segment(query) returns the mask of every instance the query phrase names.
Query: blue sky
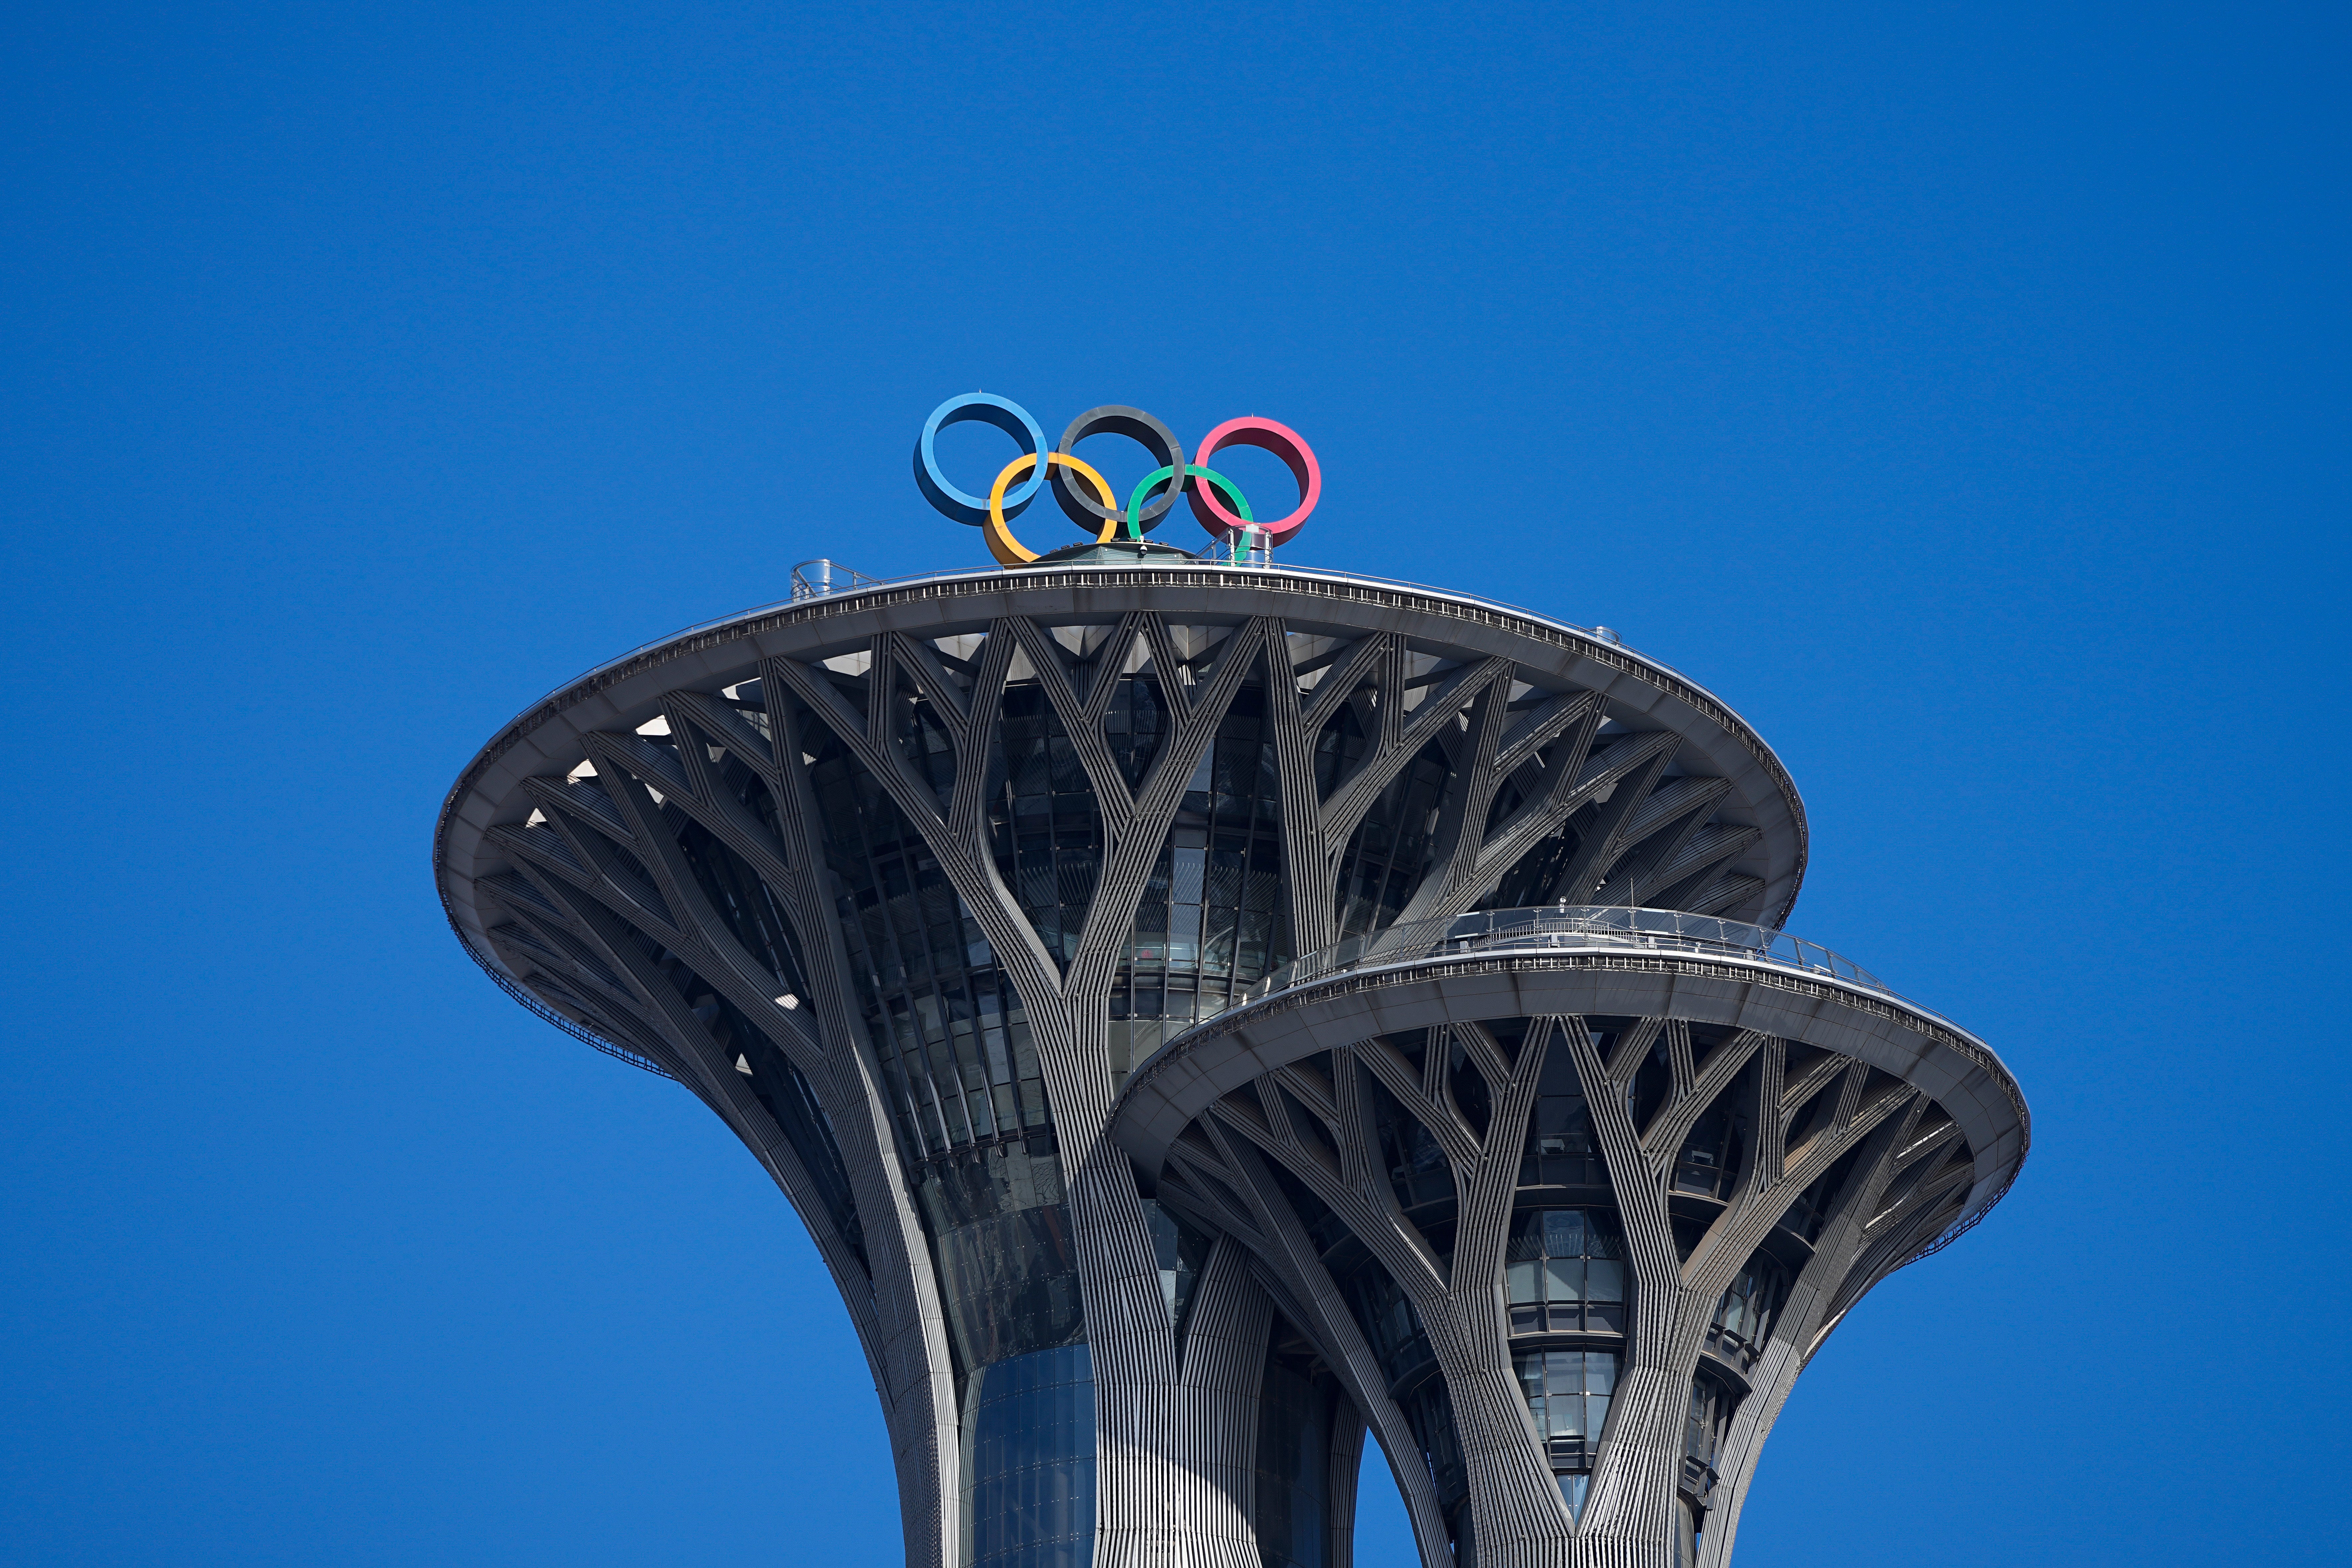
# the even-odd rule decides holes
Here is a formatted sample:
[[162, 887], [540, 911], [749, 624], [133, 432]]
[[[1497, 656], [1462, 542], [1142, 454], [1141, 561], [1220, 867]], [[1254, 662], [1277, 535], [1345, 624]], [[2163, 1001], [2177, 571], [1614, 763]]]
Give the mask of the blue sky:
[[[2346, 27], [2341, 8], [2258, 5], [1341, 7], [566, 7], [25, 6], [0, 22], [0, 543], [12, 700], [6, 1031], [0, 1085], [0, 1561], [118, 1564], [898, 1563], [883, 1429], [847, 1322], [783, 1198], [688, 1095], [580, 1047], [499, 996], [442, 925], [427, 867], [433, 813], [471, 752], [537, 694], [628, 646], [785, 593], [792, 563], [822, 553], [885, 574], [984, 559], [916, 495], [906, 452], [941, 397], [985, 386], [1058, 425], [1104, 402], [1150, 408], [1188, 441], [1237, 413], [1281, 418], [1316, 445], [1325, 501], [1287, 559], [1474, 590], [1622, 634], [1721, 692], [1780, 751], [1810, 807], [1812, 868], [1791, 924], [1982, 1033], [2019, 1073], [2036, 1112], [2036, 1150], [2014, 1194], [1963, 1243], [1883, 1284], [1816, 1360], [1775, 1434], [1740, 1534], [1740, 1568], [1909, 1563], [2321, 1563], [2343, 1502], [2345, 1225], [2333, 1191], [2347, 1087], [2338, 932], [2345, 874]], [[1360, 1563], [1404, 1568], [1410, 1546], [1386, 1482], [1367, 1489]]]

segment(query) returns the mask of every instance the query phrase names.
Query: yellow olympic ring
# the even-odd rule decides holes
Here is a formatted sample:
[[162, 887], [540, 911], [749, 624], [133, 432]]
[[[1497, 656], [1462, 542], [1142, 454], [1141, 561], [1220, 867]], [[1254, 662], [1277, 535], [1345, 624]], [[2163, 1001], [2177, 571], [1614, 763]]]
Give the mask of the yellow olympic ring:
[[[1029, 564], [1042, 558], [1015, 541], [1009, 531], [1003, 510], [1004, 498], [1013, 480], [1034, 466], [1038, 458], [1034, 453], [1025, 453], [1015, 458], [998, 475], [990, 493], [984, 535], [992, 556], [1007, 568]], [[1074, 471], [1092, 486], [1109, 514], [1097, 538], [1097, 542], [1111, 542], [1123, 521], [1110, 486], [1097, 471], [1083, 461], [1062, 452], [1046, 453], [1048, 467], [1059, 465]]]

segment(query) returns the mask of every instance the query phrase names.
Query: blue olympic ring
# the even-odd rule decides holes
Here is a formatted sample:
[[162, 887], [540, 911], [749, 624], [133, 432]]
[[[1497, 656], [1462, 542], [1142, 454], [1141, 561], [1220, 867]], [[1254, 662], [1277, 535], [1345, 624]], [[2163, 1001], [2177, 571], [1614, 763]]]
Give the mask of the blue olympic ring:
[[1026, 441], [1025, 454], [1040, 459], [1032, 477], [1003, 498], [1002, 512], [1009, 518], [1024, 509], [1046, 483], [1048, 466], [1043, 459], [1048, 449], [1042, 429], [1026, 411], [1006, 399], [977, 392], [943, 402], [927, 420], [914, 451], [914, 476], [921, 491], [933, 507], [954, 521], [975, 527], [988, 526], [992, 510], [988, 498], [970, 495], [951, 484], [940, 470], [935, 449], [937, 431], [950, 425], [976, 419], [990, 424], [1019, 441]]

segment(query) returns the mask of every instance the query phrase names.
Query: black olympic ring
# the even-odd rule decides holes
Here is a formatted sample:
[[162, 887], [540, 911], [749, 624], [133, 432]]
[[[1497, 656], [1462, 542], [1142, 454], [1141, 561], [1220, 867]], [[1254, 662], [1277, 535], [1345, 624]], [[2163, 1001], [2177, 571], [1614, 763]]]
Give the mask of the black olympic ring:
[[[1105, 405], [1080, 414], [1067, 427], [1055, 451], [1069, 457], [1077, 443], [1094, 434], [1121, 435], [1136, 441], [1152, 454], [1154, 468], [1181, 468], [1185, 461], [1182, 447], [1167, 426], [1142, 410], [1124, 405]], [[1054, 465], [1052, 476], [1053, 491], [1065, 514], [1083, 528], [1098, 531], [1105, 524], [1125, 521], [1126, 514], [1085, 492], [1067, 466]], [[1176, 502], [1181, 487], [1171, 487], [1143, 507], [1137, 522], [1143, 532], [1155, 529]]]

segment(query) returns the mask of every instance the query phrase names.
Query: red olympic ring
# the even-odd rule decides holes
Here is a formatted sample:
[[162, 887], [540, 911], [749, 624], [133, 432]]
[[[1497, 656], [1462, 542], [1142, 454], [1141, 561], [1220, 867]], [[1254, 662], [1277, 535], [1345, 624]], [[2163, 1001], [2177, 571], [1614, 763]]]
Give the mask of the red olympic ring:
[[1206, 483], [1189, 486], [1189, 497], [1195, 517], [1213, 537], [1223, 538], [1247, 525], [1258, 529], [1273, 546], [1286, 542], [1300, 529], [1319, 500], [1320, 468], [1310, 447], [1295, 431], [1272, 420], [1245, 416], [1219, 425], [1204, 437], [1192, 461], [1207, 467], [1220, 449], [1235, 445], [1254, 446], [1273, 453], [1288, 466], [1300, 490], [1300, 503], [1291, 514], [1273, 522], [1250, 524], [1228, 510]]

